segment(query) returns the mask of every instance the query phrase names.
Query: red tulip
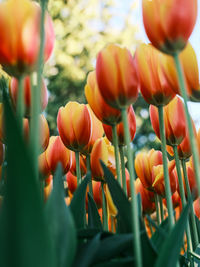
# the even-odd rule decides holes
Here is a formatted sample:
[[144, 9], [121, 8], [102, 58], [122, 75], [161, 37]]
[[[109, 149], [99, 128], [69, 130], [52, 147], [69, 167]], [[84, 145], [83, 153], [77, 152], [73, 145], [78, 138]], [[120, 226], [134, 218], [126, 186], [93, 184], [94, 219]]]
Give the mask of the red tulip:
[[147, 35], [149, 39], [155, 47], [162, 51], [166, 53], [173, 54], [174, 52], [182, 50], [185, 46], [193, 30], [196, 21], [197, 15], [197, 0], [187, 1], [189, 0], [150, 0], [142, 0], [143, 15], [143, 19], [144, 25]]
[[111, 106], [118, 109], [124, 108], [135, 102], [137, 98], [138, 94], [138, 79], [136, 70], [135, 63], [131, 54], [126, 48], [122, 48], [116, 45], [110, 44], [101, 51], [99, 53], [97, 57], [96, 70], [97, 80], [100, 92], [106, 102]]

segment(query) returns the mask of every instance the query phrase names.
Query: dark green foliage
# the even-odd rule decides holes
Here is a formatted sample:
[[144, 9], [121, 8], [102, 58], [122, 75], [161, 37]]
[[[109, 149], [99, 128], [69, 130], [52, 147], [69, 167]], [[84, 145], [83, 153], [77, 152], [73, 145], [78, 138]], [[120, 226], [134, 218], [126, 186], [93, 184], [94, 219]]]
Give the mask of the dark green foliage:
[[88, 195], [88, 228], [95, 228], [100, 230], [101, 231], [103, 230], [102, 227], [101, 221], [96, 204], [93, 199], [91, 195], [90, 194], [89, 192]]

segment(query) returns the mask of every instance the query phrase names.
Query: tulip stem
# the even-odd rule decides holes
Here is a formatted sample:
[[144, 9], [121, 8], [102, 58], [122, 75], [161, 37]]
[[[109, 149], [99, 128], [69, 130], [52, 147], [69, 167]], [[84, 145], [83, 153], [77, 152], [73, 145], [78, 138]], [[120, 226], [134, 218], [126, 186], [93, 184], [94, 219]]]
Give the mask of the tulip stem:
[[161, 222], [160, 218], [160, 214], [159, 201], [159, 197], [156, 193], [154, 195], [155, 199], [156, 213], [157, 223], [159, 226]]
[[127, 196], [127, 192], [126, 177], [125, 168], [124, 153], [124, 148], [123, 146], [119, 146], [120, 157], [121, 163], [122, 180], [122, 186], [125, 193]]
[[24, 97], [24, 85], [23, 81], [24, 81], [23, 77], [20, 76], [18, 79], [18, 88], [17, 105], [16, 110], [18, 121], [19, 124], [20, 130], [23, 136], [23, 119], [25, 110]]
[[106, 231], [108, 231], [108, 223], [107, 212], [107, 208], [105, 195], [104, 190], [104, 183], [102, 180], [101, 182], [102, 198], [102, 215], [103, 225], [103, 229]]
[[136, 193], [135, 188], [135, 175], [133, 165], [133, 154], [131, 150], [130, 139], [130, 135], [128, 122], [127, 115], [127, 109], [125, 108], [121, 110], [123, 124], [124, 128], [125, 136], [125, 141], [127, 148], [127, 152], [128, 166], [130, 177], [131, 200], [132, 212], [132, 222], [133, 240], [133, 244], [134, 252], [136, 260], [136, 266], [138, 267], [142, 267], [142, 256], [141, 247], [140, 232], [139, 223], [138, 206]]
[[178, 76], [179, 81], [179, 85], [181, 93], [182, 98], [183, 96], [185, 107], [185, 112], [187, 123], [189, 134], [190, 142], [193, 155], [194, 165], [195, 172], [197, 184], [198, 186], [197, 185], [199, 196], [200, 194], [200, 175], [199, 156], [198, 154], [196, 140], [194, 134], [194, 130], [192, 124], [191, 118], [189, 114], [188, 103], [187, 104], [188, 99], [187, 95], [186, 90], [183, 73], [179, 58], [179, 56], [178, 52], [173, 55], [174, 59]]
[[[86, 157], [87, 168], [87, 172], [90, 172], [91, 170], [90, 161], [90, 157], [89, 153]], [[93, 195], [92, 180], [92, 176], [89, 182], [89, 191], [93, 199]]]
[[115, 123], [113, 126], [112, 124], [112, 138], [114, 149], [115, 157], [116, 169], [117, 175], [117, 179], [120, 185], [122, 185], [121, 177], [120, 172], [120, 166], [119, 153], [118, 138], [117, 131], [117, 127]]
[[[194, 209], [193, 204], [190, 212], [191, 229], [191, 231], [193, 239], [194, 248], [196, 248], [198, 246], [199, 242], [197, 228], [196, 222], [195, 220]], [[186, 166], [185, 160], [181, 160], [182, 166], [184, 177], [185, 183], [186, 185], [187, 195], [189, 199], [193, 197], [192, 196], [189, 183], [188, 178]]]
[[77, 182], [79, 186], [81, 183], [81, 177], [80, 164], [80, 160], [79, 153], [77, 150], [75, 153], [76, 167]]
[[[178, 179], [180, 193], [182, 205], [184, 208], [186, 204], [186, 202], [184, 187], [182, 177], [180, 163], [178, 153], [177, 145], [174, 145], [173, 148], [175, 161], [176, 163], [176, 167]], [[189, 251], [193, 251], [191, 239], [191, 235], [189, 225], [188, 223], [186, 229], [187, 242]]]
[[164, 175], [165, 189], [167, 204], [168, 213], [169, 221], [169, 227], [170, 231], [173, 227], [174, 223], [173, 209], [171, 195], [172, 197], [171, 191], [169, 179], [168, 166], [167, 154], [166, 149], [166, 140], [165, 136], [164, 119], [163, 106], [160, 106], [158, 107], [159, 119], [160, 135], [161, 139], [161, 147], [162, 151], [163, 163]]
[[163, 197], [159, 196], [160, 209], [161, 219], [161, 223], [164, 219], [164, 214], [163, 205], [162, 198]]

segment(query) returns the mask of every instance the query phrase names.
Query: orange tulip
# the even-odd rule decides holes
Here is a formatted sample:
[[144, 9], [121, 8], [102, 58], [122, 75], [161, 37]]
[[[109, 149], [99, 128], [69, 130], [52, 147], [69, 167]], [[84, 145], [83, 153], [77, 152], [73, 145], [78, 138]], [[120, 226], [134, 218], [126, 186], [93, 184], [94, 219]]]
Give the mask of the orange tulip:
[[[0, 3], [0, 40], [1, 44], [0, 51], [0, 63], [3, 67], [7, 73], [15, 77], [18, 77], [22, 75], [31, 73], [32, 71], [36, 70], [40, 45], [40, 21], [41, 9], [39, 5], [35, 2], [27, 0], [10, 0]], [[52, 21], [48, 13], [46, 11], [45, 22], [45, 33], [44, 56], [45, 62], [49, 57], [52, 51], [54, 43], [54, 33]]]
[[199, 157], [200, 155], [200, 130], [199, 128], [197, 135], [197, 142], [199, 153]]
[[51, 170], [48, 164], [46, 155], [46, 151], [43, 152], [43, 153], [39, 155], [38, 159], [39, 171], [43, 177], [43, 178], [47, 178], [51, 173]]
[[167, 80], [165, 76], [163, 65], [164, 58], [167, 61], [169, 57], [163, 54], [156, 49], [150, 44], [142, 44], [137, 47], [135, 55], [136, 59], [136, 64], [138, 73], [140, 90], [146, 102], [155, 106], [164, 105], [168, 104], [173, 98], [175, 94], [172, 89], [171, 85]]
[[105, 165], [107, 165], [109, 156], [107, 146], [105, 141], [104, 138], [101, 138], [97, 140], [94, 145], [91, 154], [91, 166], [92, 178], [97, 181], [105, 180], [104, 179], [104, 174], [103, 170], [101, 166], [100, 160], [103, 161]]
[[[80, 167], [81, 172], [81, 176], [84, 176], [85, 175], [87, 171], [86, 164], [86, 160], [84, 156], [83, 155], [79, 155]], [[75, 177], [76, 175], [76, 165], [75, 152], [72, 152], [71, 155], [71, 164], [70, 171]]]
[[71, 151], [66, 148], [62, 142], [60, 137], [58, 136], [51, 136], [49, 142], [49, 144], [46, 151], [45, 150], [46, 155], [46, 159], [52, 173], [54, 173], [56, 170], [58, 163], [61, 163], [63, 169], [63, 173], [67, 173], [69, 171], [71, 164]]
[[142, 210], [144, 214], [150, 214], [155, 211], [155, 203], [154, 203], [151, 201], [152, 197], [151, 195], [151, 198], [149, 194], [153, 194], [154, 195], [153, 193], [144, 188], [139, 178], [137, 178], [135, 182], [135, 187], [136, 193], [141, 195], [142, 206]]
[[144, 152], [141, 152], [136, 155], [135, 162], [135, 168], [137, 175], [141, 181], [143, 185], [146, 189], [148, 189], [152, 190], [152, 186], [153, 180], [152, 173], [153, 167], [158, 165], [161, 164], [162, 164], [162, 155], [161, 151], [156, 151], [153, 149], [151, 149], [148, 153]]
[[[28, 117], [30, 116], [31, 102], [31, 85], [30, 76], [26, 76], [24, 79], [24, 94], [25, 112], [26, 116]], [[10, 82], [9, 89], [9, 91], [14, 107], [16, 107], [18, 94], [18, 81], [17, 79], [13, 77]], [[41, 112], [45, 109], [48, 103], [48, 95], [47, 88], [45, 84], [44, 79], [42, 79], [41, 94], [40, 100], [41, 102]]]
[[53, 175], [49, 175], [45, 180], [45, 186], [47, 186], [51, 183], [53, 179]]
[[[180, 54], [180, 63], [181, 63], [184, 75], [186, 88], [187, 89], [187, 93], [190, 98], [195, 101], [196, 100], [198, 101], [200, 98], [199, 76], [198, 64], [196, 55], [194, 50], [190, 43], [188, 43], [186, 47]], [[171, 87], [175, 93], [181, 95], [179, 86], [178, 77], [174, 61], [172, 57], [168, 56], [164, 58], [164, 70], [166, 77], [166, 78], [171, 86]]]
[[46, 186], [44, 188], [44, 201], [45, 203], [48, 199], [52, 191], [53, 187], [53, 179], [51, 179], [50, 183]]
[[[158, 165], [153, 167], [152, 172], [153, 183], [152, 185], [156, 193], [164, 197], [165, 197], [165, 189], [164, 178], [163, 165]], [[170, 185], [172, 194], [177, 190], [177, 178], [176, 178], [174, 170], [175, 166], [175, 161], [173, 160], [168, 163], [168, 168], [170, 181]]]
[[135, 102], [137, 98], [138, 94], [138, 79], [136, 70], [135, 63], [131, 54], [126, 48], [122, 48], [114, 44], [110, 44], [101, 51], [99, 53], [97, 57], [96, 70], [97, 80], [100, 92], [106, 102], [111, 106], [118, 109], [124, 108]]
[[[186, 124], [184, 112], [184, 107], [182, 102], [180, 98], [179, 97], [175, 97], [168, 105], [164, 107], [164, 123], [165, 127], [166, 141], [168, 145], [179, 145], [183, 140], [185, 136], [186, 132]], [[156, 107], [152, 105], [150, 107], [150, 117], [153, 129], [158, 137], [159, 139], [160, 137], [160, 131], [159, 124], [158, 111]]]
[[[130, 108], [128, 110], [128, 119], [129, 129], [131, 140], [131, 142], [134, 138], [136, 131], [136, 119], [134, 110], [132, 106], [130, 106]], [[121, 123], [117, 124], [117, 132], [119, 145], [123, 146], [125, 145], [124, 134], [124, 129], [122, 121]], [[107, 138], [108, 138], [111, 143], [112, 141], [112, 127], [110, 125], [104, 124], [103, 123], [103, 128]]]
[[149, 39], [156, 48], [166, 53], [172, 54], [183, 49], [185, 46], [193, 30], [196, 21], [197, 15], [197, 0], [187, 1], [189, 0], [142, 0], [143, 15], [143, 19], [144, 25], [147, 35]]
[[85, 87], [85, 95], [88, 102], [91, 108], [98, 119], [102, 122], [109, 125], [112, 125], [116, 123], [119, 123], [121, 119], [121, 112], [118, 110], [109, 106], [104, 100], [99, 90], [96, 78], [96, 73], [97, 72], [93, 71], [88, 74], [87, 83]]
[[74, 193], [77, 188], [77, 177], [73, 175], [69, 170], [66, 175], [66, 179], [68, 187], [68, 189], [71, 193], [72, 194]]
[[194, 201], [193, 204], [195, 214], [200, 221], [200, 197]]
[[90, 140], [92, 131], [91, 124], [92, 124], [91, 120], [91, 116], [87, 106], [83, 104], [79, 104], [78, 102], [71, 102], [71, 101], [67, 103], [65, 107], [61, 107], [58, 112], [57, 121], [57, 125], [60, 136], [65, 146], [71, 150], [75, 151], [79, 151], [81, 152], [88, 144]]
[[102, 195], [101, 182], [92, 181], [93, 190], [93, 194], [94, 200], [96, 204], [98, 209], [102, 207]]

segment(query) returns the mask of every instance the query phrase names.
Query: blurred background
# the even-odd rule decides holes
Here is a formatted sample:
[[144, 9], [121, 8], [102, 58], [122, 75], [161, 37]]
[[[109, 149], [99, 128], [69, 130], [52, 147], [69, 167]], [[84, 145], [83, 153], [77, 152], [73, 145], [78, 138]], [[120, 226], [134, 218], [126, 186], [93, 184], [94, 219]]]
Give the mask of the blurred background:
[[[88, 72], [95, 68], [95, 61], [97, 53], [108, 43], [117, 43], [127, 47], [133, 54], [136, 47], [140, 42], [144, 42], [149, 43], [143, 28], [141, 9], [141, 0], [125, 0], [121, 1], [117, 0], [49, 0], [48, 10], [54, 21], [54, 25], [56, 36], [56, 42], [53, 55], [45, 67], [45, 76], [47, 79], [49, 94], [49, 102], [45, 112], [50, 126], [51, 134], [57, 134], [56, 123], [57, 112], [60, 106], [65, 105], [69, 100], [85, 103], [84, 88]], [[137, 132], [134, 141], [135, 150], [152, 148], [159, 149], [160, 145], [151, 127], [148, 109], [148, 105], [140, 95], [134, 107], [137, 117]], [[198, 126], [200, 121], [200, 105], [197, 103], [191, 103], [190, 107], [193, 118]], [[199, 23], [198, 19], [197, 25], [191, 39], [192, 44], [195, 50], [199, 48], [199, 37], [197, 29]]]

